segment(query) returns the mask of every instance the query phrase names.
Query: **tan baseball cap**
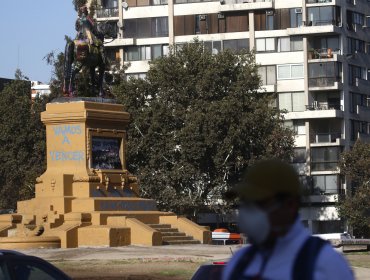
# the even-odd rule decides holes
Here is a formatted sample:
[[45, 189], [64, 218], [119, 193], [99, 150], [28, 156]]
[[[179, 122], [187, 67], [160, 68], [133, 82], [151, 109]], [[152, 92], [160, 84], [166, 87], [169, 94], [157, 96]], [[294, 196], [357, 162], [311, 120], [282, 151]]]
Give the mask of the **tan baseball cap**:
[[261, 160], [246, 170], [242, 177], [242, 180], [225, 196], [238, 196], [241, 200], [248, 201], [258, 201], [270, 198], [278, 194], [284, 194], [294, 196], [300, 196], [300, 187], [299, 176], [291, 165], [280, 160], [277, 159]]

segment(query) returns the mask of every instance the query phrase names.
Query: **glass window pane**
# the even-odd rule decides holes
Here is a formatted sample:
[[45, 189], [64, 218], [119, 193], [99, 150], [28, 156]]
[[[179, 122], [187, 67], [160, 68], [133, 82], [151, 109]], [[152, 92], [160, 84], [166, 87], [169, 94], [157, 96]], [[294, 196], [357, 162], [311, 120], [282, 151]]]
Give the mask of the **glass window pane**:
[[283, 52], [290, 51], [290, 41], [289, 37], [282, 37], [278, 39], [278, 50], [279, 52]]
[[337, 193], [338, 191], [337, 176], [335, 175], [326, 175], [325, 177], [326, 193]]
[[303, 37], [299, 36], [295, 36], [290, 38], [291, 44], [291, 51], [302, 51], [303, 49]]
[[275, 49], [275, 38], [266, 38], [266, 51], [274, 51]]
[[305, 109], [305, 103], [304, 92], [294, 92], [292, 93], [293, 111], [304, 111]]
[[319, 9], [320, 15], [320, 21], [321, 25], [324, 25], [331, 24], [334, 19], [333, 14], [333, 7], [329, 6], [325, 7], [320, 7], [320, 11]]
[[223, 42], [223, 46], [224, 50], [227, 49], [229, 49], [235, 51], [237, 50], [237, 40], [224, 40]]
[[260, 66], [258, 69], [258, 73], [260, 77], [262, 84], [265, 85], [267, 84], [266, 69], [266, 67], [264, 66]]
[[279, 93], [279, 109], [282, 110], [292, 111], [291, 93]]
[[266, 50], [265, 39], [263, 38], [259, 39], [256, 39], [256, 51], [264, 51]]
[[313, 181], [315, 194], [325, 193], [325, 177], [323, 176], [313, 176]]
[[290, 65], [279, 65], [277, 66], [278, 68], [278, 79], [289, 79], [291, 76], [290, 69]]
[[303, 65], [301, 64], [299, 65], [292, 65], [291, 72], [291, 78], [302, 78], [304, 77], [303, 72]]
[[169, 46], [167, 45], [163, 45], [162, 48], [162, 54], [163, 56], [167, 56], [169, 53]]
[[267, 85], [275, 85], [276, 83], [276, 67], [274, 66], [267, 66]]
[[247, 39], [239, 39], [238, 41], [237, 39], [238, 46], [238, 50], [244, 50], [242, 49], [248, 50], [249, 48], [249, 40]]
[[152, 45], [152, 58], [153, 60], [159, 57], [161, 57], [162, 53], [161, 54], [162, 46], [160, 45]]
[[220, 52], [221, 50], [221, 41], [213, 41], [212, 53], [216, 54]]

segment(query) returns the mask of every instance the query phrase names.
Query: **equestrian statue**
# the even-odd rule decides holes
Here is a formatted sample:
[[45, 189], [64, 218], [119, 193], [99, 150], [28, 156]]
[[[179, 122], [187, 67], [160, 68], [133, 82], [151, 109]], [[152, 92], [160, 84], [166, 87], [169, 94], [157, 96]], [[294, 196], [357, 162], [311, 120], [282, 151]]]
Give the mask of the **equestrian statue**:
[[[78, 11], [78, 17], [75, 25], [77, 33], [75, 40], [67, 42], [65, 49], [64, 74], [64, 79], [63, 92], [64, 96], [72, 97], [76, 96], [75, 85], [75, 81], [76, 75], [80, 72], [83, 67], [89, 67], [90, 78], [93, 89], [98, 91], [99, 97], [104, 97], [103, 83], [105, 70], [107, 65], [104, 53], [104, 36], [111, 32], [108, 25], [103, 23], [98, 27], [94, 21], [89, 15], [88, 10], [86, 6], [81, 6]], [[98, 67], [98, 77], [97, 82], [95, 71]]]

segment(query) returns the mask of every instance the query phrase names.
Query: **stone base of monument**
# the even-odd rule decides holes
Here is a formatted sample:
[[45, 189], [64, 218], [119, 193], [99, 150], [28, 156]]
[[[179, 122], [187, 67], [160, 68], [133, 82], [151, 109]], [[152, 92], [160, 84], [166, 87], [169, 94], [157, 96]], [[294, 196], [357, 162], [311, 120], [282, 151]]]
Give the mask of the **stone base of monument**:
[[127, 171], [125, 162], [126, 140], [126, 130], [129, 120], [129, 114], [123, 110], [123, 106], [110, 101], [82, 98], [78, 100], [63, 98], [47, 105], [46, 111], [40, 116], [46, 126], [47, 146], [47, 169], [36, 181], [34, 199], [18, 202], [16, 214], [0, 215], [0, 247], [10, 249], [23, 248], [72, 248], [82, 246], [123, 246], [132, 244], [149, 245], [211, 243], [211, 232], [206, 228], [198, 225], [183, 217], [179, 217], [174, 213], [157, 211], [155, 200], [140, 198], [138, 179]]

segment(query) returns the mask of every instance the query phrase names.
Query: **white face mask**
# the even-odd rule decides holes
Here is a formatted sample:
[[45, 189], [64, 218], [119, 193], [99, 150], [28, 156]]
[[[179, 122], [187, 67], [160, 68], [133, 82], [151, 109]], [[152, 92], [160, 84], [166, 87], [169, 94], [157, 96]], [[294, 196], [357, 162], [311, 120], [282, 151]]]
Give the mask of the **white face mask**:
[[279, 229], [270, 225], [269, 217], [269, 213], [273, 212], [280, 208], [282, 204], [279, 200], [271, 205], [266, 209], [262, 209], [253, 203], [242, 204], [239, 210], [239, 227], [241, 231], [245, 233], [252, 243], [259, 245], [263, 244], [266, 240], [270, 232], [273, 231], [279, 230]]
[[238, 223], [240, 231], [246, 234], [247, 238], [254, 244], [259, 245], [263, 244], [266, 240], [270, 232], [270, 224], [268, 214], [255, 205], [247, 205], [249, 206], [242, 205], [239, 209]]

